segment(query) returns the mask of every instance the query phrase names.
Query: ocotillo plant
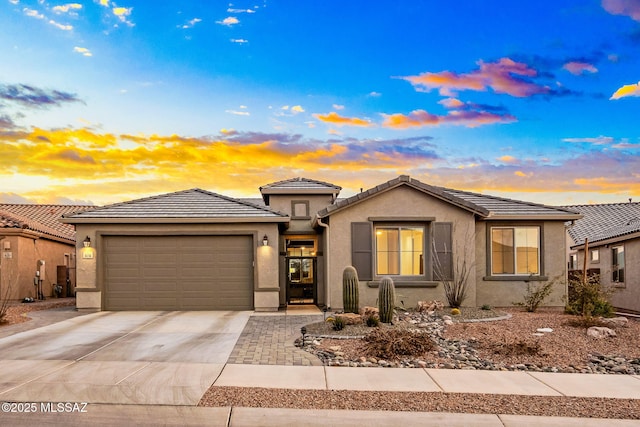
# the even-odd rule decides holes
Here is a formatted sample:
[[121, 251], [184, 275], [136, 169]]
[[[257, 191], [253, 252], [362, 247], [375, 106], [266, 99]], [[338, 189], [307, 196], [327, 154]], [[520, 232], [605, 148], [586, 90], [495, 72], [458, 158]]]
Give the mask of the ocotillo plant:
[[356, 269], [352, 266], [348, 266], [343, 271], [343, 307], [345, 313], [358, 313], [359, 309], [358, 277]]
[[389, 277], [384, 277], [380, 283], [379, 288], [378, 297], [379, 317], [381, 322], [386, 323], [391, 323], [393, 318], [395, 303], [395, 288], [393, 280]]

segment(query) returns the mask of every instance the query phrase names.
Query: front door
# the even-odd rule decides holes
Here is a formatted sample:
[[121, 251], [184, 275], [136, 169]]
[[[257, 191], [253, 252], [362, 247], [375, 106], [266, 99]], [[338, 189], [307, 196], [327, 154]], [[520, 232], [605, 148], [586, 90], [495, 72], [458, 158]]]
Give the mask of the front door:
[[291, 257], [286, 257], [287, 273], [287, 304], [315, 304], [317, 299], [316, 272], [316, 257]]

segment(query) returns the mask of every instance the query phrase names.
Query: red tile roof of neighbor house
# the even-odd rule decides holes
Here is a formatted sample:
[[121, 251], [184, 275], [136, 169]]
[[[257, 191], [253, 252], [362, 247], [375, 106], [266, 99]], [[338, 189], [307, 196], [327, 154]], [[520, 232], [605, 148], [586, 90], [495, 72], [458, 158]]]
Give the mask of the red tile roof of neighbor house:
[[0, 229], [15, 228], [26, 229], [38, 232], [47, 235], [68, 240], [75, 241], [75, 229], [73, 225], [63, 223], [59, 221], [63, 214], [82, 211], [92, 208], [92, 206], [80, 205], [50, 205], [28, 204], [0, 204]]
[[585, 217], [576, 221], [574, 225], [568, 230], [571, 237], [576, 245], [584, 244], [585, 239], [588, 239], [590, 243], [594, 243], [611, 239], [615, 239], [619, 240], [636, 233], [640, 233], [640, 203], [631, 201], [626, 203], [601, 204], [566, 206], [564, 207], [581, 213]]

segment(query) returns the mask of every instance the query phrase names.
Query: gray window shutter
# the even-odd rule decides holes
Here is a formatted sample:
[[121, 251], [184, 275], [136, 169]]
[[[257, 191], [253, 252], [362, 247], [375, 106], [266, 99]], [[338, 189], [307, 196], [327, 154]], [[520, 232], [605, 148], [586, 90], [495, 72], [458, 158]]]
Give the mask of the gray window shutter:
[[355, 222], [351, 224], [351, 237], [352, 259], [352, 265], [357, 271], [359, 280], [373, 280], [373, 253], [372, 224], [369, 222]]
[[[434, 267], [433, 276], [435, 280], [441, 280], [445, 279], [449, 280], [453, 279], [453, 267], [452, 244], [452, 223], [437, 222], [433, 223], [434, 243]], [[440, 273], [436, 267], [436, 266], [438, 263], [441, 267]]]

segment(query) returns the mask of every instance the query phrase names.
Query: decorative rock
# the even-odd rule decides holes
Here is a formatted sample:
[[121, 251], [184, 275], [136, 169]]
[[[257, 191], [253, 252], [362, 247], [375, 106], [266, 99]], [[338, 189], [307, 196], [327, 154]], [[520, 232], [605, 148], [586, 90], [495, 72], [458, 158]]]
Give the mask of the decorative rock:
[[551, 328], [538, 328], [536, 331], [536, 332], [541, 333], [549, 333], [553, 332], [553, 329]]
[[587, 336], [592, 337], [598, 339], [611, 337], [615, 337], [616, 335], [615, 331], [609, 328], [605, 327], [600, 327], [594, 326], [587, 329]]
[[544, 336], [544, 333], [538, 332], [534, 333], [531, 335], [535, 336], [539, 337]]
[[379, 310], [377, 307], [365, 306], [360, 309], [360, 315], [364, 317], [368, 317], [369, 315], [373, 315], [378, 316], [379, 314]]
[[355, 325], [362, 324], [363, 322], [362, 318], [359, 314], [351, 313], [345, 313], [338, 316], [341, 317], [344, 321], [346, 326], [347, 325]]
[[432, 312], [437, 310], [441, 310], [445, 307], [444, 306], [443, 302], [436, 300], [432, 300], [434, 301], [418, 301], [417, 306], [417, 311], [421, 313], [424, 312]]
[[625, 317], [619, 316], [621, 317], [607, 318], [603, 318], [601, 317], [597, 319], [603, 324], [613, 327], [628, 327], [628, 319]]
[[[317, 356], [325, 366], [397, 368], [430, 368], [505, 371], [536, 372], [576, 372], [588, 374], [633, 375], [640, 375], [640, 358], [636, 357], [628, 360], [618, 355], [604, 355], [593, 351], [588, 355], [584, 365], [576, 366], [546, 366], [527, 363], [515, 363], [511, 365], [480, 359], [476, 347], [477, 339], [444, 339], [445, 320], [452, 320], [449, 316], [440, 316], [434, 313], [400, 312], [398, 318], [409, 325], [413, 331], [427, 335], [435, 342], [436, 348], [428, 353], [439, 358], [439, 362], [429, 361], [429, 355], [423, 360], [419, 358], [409, 358], [393, 361], [361, 356], [352, 360], [346, 358], [339, 345], [326, 350], [320, 348], [323, 339], [314, 337], [313, 341], [306, 340], [303, 348], [300, 340], [296, 340], [295, 345], [301, 349]], [[599, 328], [611, 331], [615, 332], [607, 328]]]

